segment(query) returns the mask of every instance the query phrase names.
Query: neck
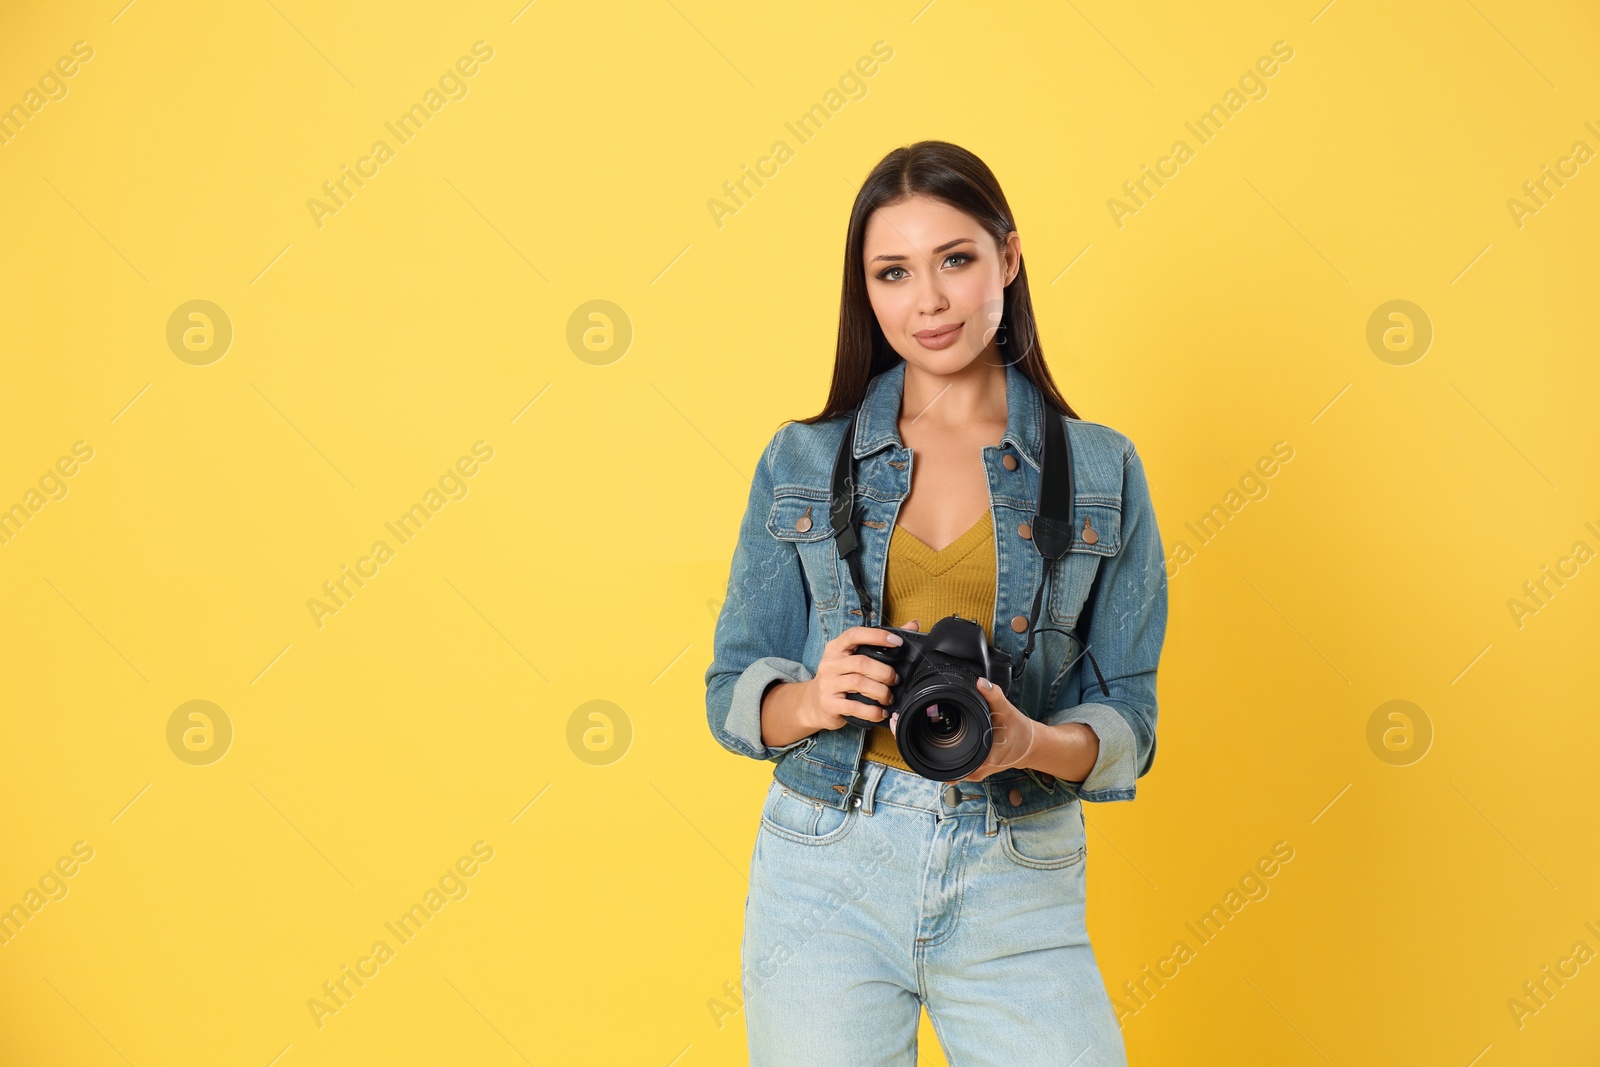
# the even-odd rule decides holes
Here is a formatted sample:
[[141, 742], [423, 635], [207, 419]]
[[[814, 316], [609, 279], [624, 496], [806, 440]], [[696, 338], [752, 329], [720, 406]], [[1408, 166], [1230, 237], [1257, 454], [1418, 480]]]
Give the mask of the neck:
[[920, 426], [953, 427], [1007, 422], [1006, 368], [992, 356], [992, 346], [958, 370], [945, 374], [922, 369], [907, 361], [904, 374], [901, 408], [902, 419]]

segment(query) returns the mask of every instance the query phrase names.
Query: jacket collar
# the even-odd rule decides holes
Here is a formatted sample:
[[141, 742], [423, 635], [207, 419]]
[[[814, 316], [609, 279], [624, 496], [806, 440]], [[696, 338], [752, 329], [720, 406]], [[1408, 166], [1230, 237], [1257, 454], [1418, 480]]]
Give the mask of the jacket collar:
[[[858, 460], [889, 446], [905, 449], [898, 430], [906, 363], [902, 358], [894, 367], [877, 375], [870, 380], [861, 404], [853, 450], [854, 457]], [[1007, 425], [1000, 445], [1010, 444], [1036, 471], [1041, 467], [1043, 401], [1036, 387], [1014, 364], [1005, 365], [1007, 412]]]

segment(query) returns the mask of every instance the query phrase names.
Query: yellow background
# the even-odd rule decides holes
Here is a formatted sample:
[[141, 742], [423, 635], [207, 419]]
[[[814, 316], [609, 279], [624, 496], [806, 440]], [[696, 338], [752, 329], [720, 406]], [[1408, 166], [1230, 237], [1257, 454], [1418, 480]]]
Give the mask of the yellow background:
[[[1520, 1027], [1507, 1003], [1581, 942], [1600, 952], [1594, 648], [1600, 565], [1588, 563], [1519, 628], [1506, 602], [1583, 541], [1598, 549], [1595, 304], [1600, 162], [1591, 162], [1519, 227], [1506, 203], [1600, 126], [1600, 13], [1586, 3], [1123, 5], [836, 4], [776, 9], [721, 3], [213, 4], [110, 0], [93, 4], [8, 4], [0, 23], [0, 105], [18, 102], [81, 39], [95, 54], [1, 149], [0, 507], [18, 503], [80, 439], [95, 452], [0, 550], [5, 752], [0, 907], [19, 902], [78, 840], [95, 853], [0, 952], [0, 1057], [5, 1064], [743, 1063], [744, 1019], [708, 1007], [736, 980], [748, 861], [770, 767], [723, 752], [705, 728], [703, 674], [752, 469], [779, 421], [819, 410], [832, 364], [844, 229], [855, 188], [884, 152], [925, 137], [959, 142], [993, 167], [1016, 213], [1050, 367], [1081, 414], [1129, 433], [1144, 457], [1166, 546], [1197, 549], [1172, 577], [1157, 759], [1136, 803], [1090, 807], [1090, 932], [1111, 994], [1158, 962], [1277, 840], [1296, 850], [1269, 887], [1123, 1024], [1132, 1063], [1542, 1065], [1591, 1062], [1600, 1046], [1600, 962], [1591, 961]], [[479, 840], [495, 851], [453, 899], [320, 1029], [306, 1005]], [[480, 440], [494, 458], [320, 628], [306, 606]], [[307, 205], [481, 39], [494, 56], [335, 214], [316, 223]], [[1367, 346], [1368, 317], [1397, 298], [1422, 307], [1435, 335], [1421, 360], [1392, 366]], [[198, 298], [222, 307], [235, 335], [220, 361], [191, 366], [165, 340], [174, 309]], [[168, 719], [188, 700], [213, 701], [233, 726], [225, 757], [193, 767], [167, 746]], [[1280, 40], [1295, 53], [1209, 145], [1184, 131]], [[1295, 455], [1203, 548], [1186, 530], [1281, 440]], [[785, 130], [881, 39], [894, 53], [806, 144]], [[1368, 720], [1391, 699], [1418, 706], [1433, 740], [1411, 763], [1368, 743]], [[1106, 203], [1181, 137], [1196, 155], [1120, 229]], [[570, 345], [569, 320], [591, 300], [611, 301], [633, 331], [626, 352]], [[781, 138], [794, 155], [720, 227], [706, 205]], [[568, 722], [591, 700], [614, 703], [611, 764], [585, 762]], [[924, 1019], [922, 1062], [944, 1062]]]

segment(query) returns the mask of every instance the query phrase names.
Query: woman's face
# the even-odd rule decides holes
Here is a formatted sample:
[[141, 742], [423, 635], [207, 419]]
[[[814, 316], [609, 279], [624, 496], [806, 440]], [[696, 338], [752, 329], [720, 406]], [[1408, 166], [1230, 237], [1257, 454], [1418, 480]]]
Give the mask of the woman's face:
[[893, 349], [911, 365], [931, 373], [949, 374], [963, 369], [987, 349], [990, 361], [996, 363], [991, 342], [1003, 315], [1003, 289], [1015, 277], [1020, 265], [1020, 239], [1014, 230], [1001, 250], [974, 218], [943, 202], [922, 196], [879, 207], [868, 220], [864, 237], [864, 264], [867, 292], [880, 327]]

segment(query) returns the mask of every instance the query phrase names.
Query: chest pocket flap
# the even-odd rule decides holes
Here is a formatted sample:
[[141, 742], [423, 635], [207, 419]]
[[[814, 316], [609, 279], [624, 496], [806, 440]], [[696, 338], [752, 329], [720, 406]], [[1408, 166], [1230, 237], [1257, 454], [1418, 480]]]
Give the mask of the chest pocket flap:
[[811, 490], [799, 491], [781, 491], [776, 495], [767, 520], [767, 530], [776, 538], [787, 541], [808, 542], [831, 538], [827, 493], [817, 494]]
[[778, 540], [794, 543], [815, 607], [824, 611], [838, 606], [841, 596], [839, 570], [841, 565], [832, 536], [827, 492], [809, 489], [789, 489], [776, 492], [766, 523], [768, 532]]
[[1101, 558], [1115, 555], [1121, 547], [1121, 501], [1112, 501], [1107, 498], [1078, 496], [1075, 500], [1073, 517], [1074, 538], [1070, 548], [1054, 565], [1049, 598], [1049, 616], [1057, 624], [1075, 624], [1092, 588]]
[[1069, 552], [1084, 552], [1104, 556], [1114, 555], [1120, 547], [1121, 534], [1120, 527], [1121, 514], [1120, 501], [1110, 502], [1095, 498], [1078, 497], [1074, 504], [1074, 539]]

